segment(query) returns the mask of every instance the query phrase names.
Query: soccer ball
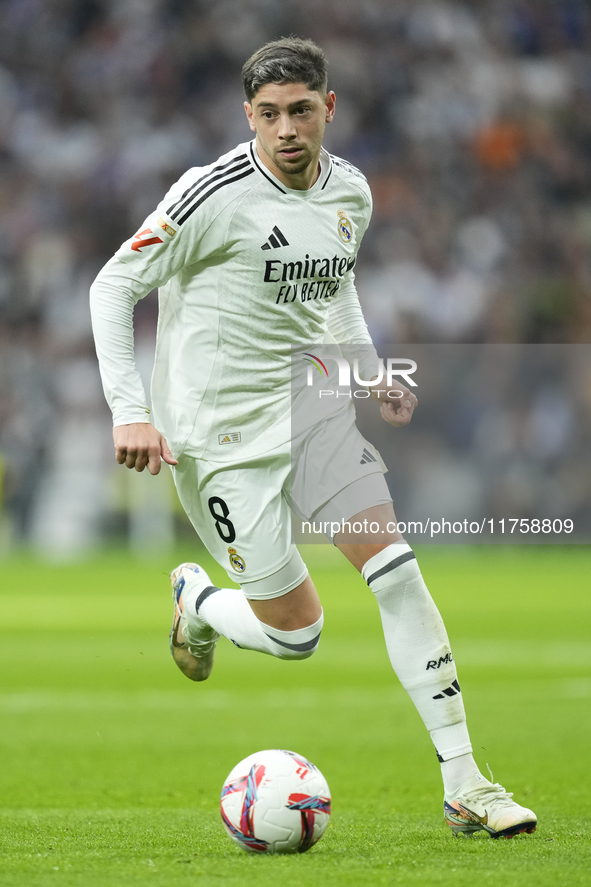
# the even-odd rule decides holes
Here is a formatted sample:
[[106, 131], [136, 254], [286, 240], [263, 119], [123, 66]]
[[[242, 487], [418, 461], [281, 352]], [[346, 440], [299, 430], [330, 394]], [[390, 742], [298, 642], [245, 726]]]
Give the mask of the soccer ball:
[[294, 752], [274, 749], [258, 752], [242, 760], [230, 773], [225, 781], [221, 795], [221, 816], [228, 834], [239, 846], [249, 851], [265, 853], [303, 853], [319, 840], [328, 825], [331, 809], [331, 796], [326, 780], [314, 764]]

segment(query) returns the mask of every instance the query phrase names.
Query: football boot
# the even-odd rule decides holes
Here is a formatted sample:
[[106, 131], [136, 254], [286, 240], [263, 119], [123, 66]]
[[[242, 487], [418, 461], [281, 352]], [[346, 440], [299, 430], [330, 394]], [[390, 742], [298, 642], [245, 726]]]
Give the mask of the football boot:
[[456, 836], [463, 834], [469, 836], [484, 829], [492, 838], [511, 838], [515, 835], [523, 832], [534, 833], [537, 823], [537, 817], [533, 811], [518, 804], [512, 800], [512, 794], [505, 791], [504, 787], [478, 775], [473, 775], [452, 795], [446, 795], [444, 799], [444, 819]]
[[[172, 626], [170, 634], [170, 646], [173, 659], [181, 671], [193, 681], [205, 681], [212, 672], [215, 647], [220, 635], [195, 613], [189, 620], [182, 597], [188, 579], [191, 583], [191, 589], [193, 593], [197, 582], [197, 594], [214, 585], [205, 571], [195, 563], [183, 563], [174, 569], [170, 575], [174, 608]], [[179, 630], [183, 639], [179, 642]]]

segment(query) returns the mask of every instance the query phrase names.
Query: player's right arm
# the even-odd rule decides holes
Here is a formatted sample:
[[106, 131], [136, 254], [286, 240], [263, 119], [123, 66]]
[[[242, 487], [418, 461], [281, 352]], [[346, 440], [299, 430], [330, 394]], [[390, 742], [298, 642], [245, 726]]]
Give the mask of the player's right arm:
[[170, 219], [166, 211], [187, 188], [187, 173], [170, 191], [159, 206], [140, 227], [138, 232], [123, 245], [99, 273], [91, 287], [90, 298], [93, 332], [104, 393], [113, 415], [113, 430], [116, 458], [119, 463], [140, 471], [147, 467], [151, 474], [158, 474], [162, 459], [169, 464], [177, 464], [161, 432], [150, 423], [150, 411], [141, 379], [135, 364], [133, 318], [135, 304], [156, 287], [161, 286], [186, 265], [194, 261], [199, 242], [199, 233], [192, 224], [182, 229]]
[[91, 288], [91, 310], [94, 338], [105, 395], [113, 414], [113, 434], [116, 458], [119, 463], [141, 472], [147, 467], [151, 474], [159, 473], [162, 459], [170, 464], [176, 464], [166, 440], [150, 422], [150, 411], [141, 379], [135, 364], [133, 318], [135, 304], [153, 288], [150, 274], [147, 281], [131, 276], [129, 268], [116, 255], [100, 272]]

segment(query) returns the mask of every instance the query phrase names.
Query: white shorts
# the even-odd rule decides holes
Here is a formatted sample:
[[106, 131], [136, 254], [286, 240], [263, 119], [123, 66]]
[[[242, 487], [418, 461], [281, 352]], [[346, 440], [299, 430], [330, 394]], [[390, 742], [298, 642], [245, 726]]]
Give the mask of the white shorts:
[[294, 544], [291, 525], [292, 511], [303, 520], [316, 518], [331, 521], [347, 520], [367, 507], [392, 501], [383, 475], [386, 469], [376, 449], [362, 437], [349, 414], [338, 414], [315, 429], [302, 440], [238, 464], [214, 463], [183, 455], [173, 472], [180, 500], [188, 516], [207, 549], [233, 580], [240, 584], [249, 599], [267, 599], [281, 596], [301, 584], [307, 575], [307, 570]]

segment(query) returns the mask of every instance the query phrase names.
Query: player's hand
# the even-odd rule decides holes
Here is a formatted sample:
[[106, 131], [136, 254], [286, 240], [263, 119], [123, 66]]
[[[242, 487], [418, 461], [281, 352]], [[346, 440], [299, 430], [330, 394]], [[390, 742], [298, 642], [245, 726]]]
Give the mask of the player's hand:
[[179, 464], [173, 457], [166, 440], [151, 423], [134, 423], [115, 427], [113, 431], [116, 459], [119, 464], [125, 464], [127, 468], [135, 468], [139, 473], [147, 467], [149, 472], [154, 476], [160, 472], [162, 460], [171, 465]]
[[403, 427], [410, 422], [415, 408], [418, 404], [418, 398], [407, 388], [397, 382], [390, 388], [381, 386], [370, 389], [373, 397], [379, 402], [381, 415], [384, 420], [395, 427]]

